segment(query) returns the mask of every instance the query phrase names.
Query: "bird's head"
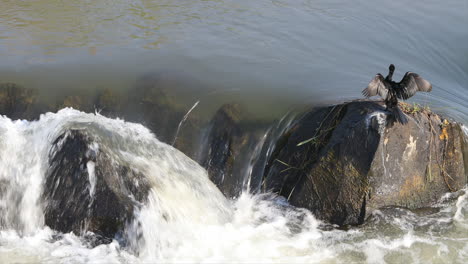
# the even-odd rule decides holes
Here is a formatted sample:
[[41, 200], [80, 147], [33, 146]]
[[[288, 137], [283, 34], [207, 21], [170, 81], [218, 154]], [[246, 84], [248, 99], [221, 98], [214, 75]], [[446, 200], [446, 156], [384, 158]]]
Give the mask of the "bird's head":
[[395, 69], [395, 66], [392, 64], [390, 64], [389, 69], [390, 72], [393, 73]]

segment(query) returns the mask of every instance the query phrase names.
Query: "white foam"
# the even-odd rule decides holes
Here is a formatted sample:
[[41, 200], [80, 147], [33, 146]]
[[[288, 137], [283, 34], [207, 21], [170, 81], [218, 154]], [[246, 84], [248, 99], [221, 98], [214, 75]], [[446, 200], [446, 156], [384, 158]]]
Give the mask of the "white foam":
[[58, 234], [48, 228], [43, 228], [24, 236], [19, 235], [16, 231], [0, 231], [0, 262], [3, 263], [121, 263], [126, 260], [135, 261], [135, 258], [121, 251], [119, 244], [115, 241], [107, 245], [102, 245], [92, 248], [86, 246], [80, 238], [71, 233], [65, 234], [59, 239], [54, 239]]
[[88, 176], [89, 184], [89, 195], [92, 200], [94, 197], [95, 190], [96, 186], [96, 182], [95, 167], [95, 162], [92, 161], [88, 161], [86, 165], [87, 167]]
[[468, 127], [467, 127], [464, 125], [460, 126], [462, 127], [462, 129], [467, 137], [468, 137]]
[[94, 200], [95, 189], [96, 187], [97, 181], [95, 173], [95, 166], [96, 168], [95, 158], [97, 157], [99, 150], [99, 146], [96, 142], [92, 142], [89, 147], [88, 153], [86, 153], [87, 157], [91, 159], [86, 164], [87, 168], [89, 185], [89, 194], [92, 201]]
[[45, 164], [47, 155], [45, 150], [47, 145], [41, 137], [45, 136], [28, 123], [24, 121], [12, 121], [2, 116], [0, 119], [0, 137], [2, 141], [0, 148], [0, 178], [5, 192], [0, 193], [0, 199], [2, 202], [2, 213], [0, 216], [0, 221], [4, 226], [17, 228], [26, 233], [34, 231], [43, 224], [42, 210], [39, 204], [39, 200], [42, 190], [42, 176], [46, 166]]
[[465, 194], [464, 194], [459, 197], [458, 198], [455, 206], [456, 210], [453, 219], [463, 226], [468, 230], [468, 188], [465, 188]]
[[[321, 232], [317, 230], [318, 221], [309, 213], [302, 211], [289, 211], [278, 207], [271, 201], [266, 201], [244, 194], [233, 204], [236, 209], [231, 219], [225, 222], [212, 221], [212, 217], [202, 208], [190, 212], [192, 216], [188, 215], [184, 218], [168, 217], [169, 221], [162, 219], [154, 214], [156, 201], [152, 202], [153, 209], [149, 211], [149, 206], [142, 214], [141, 218], [143, 229], [151, 223], [163, 228], [153, 231], [151, 236], [147, 236], [150, 230], [143, 231], [146, 243], [140, 252], [142, 262], [178, 262], [229, 263], [288, 262], [312, 262], [328, 260], [333, 254], [329, 250], [315, 246], [322, 237]], [[303, 231], [294, 233], [289, 225], [298, 220], [300, 214], [304, 219], [299, 224]], [[175, 210], [171, 206], [170, 210]]]
[[385, 129], [386, 125], [387, 114], [385, 112], [381, 111], [375, 111], [367, 115], [365, 122], [366, 122], [366, 127], [369, 128], [371, 124], [371, 121], [375, 118], [377, 122], [378, 126], [378, 133], [382, 135]]

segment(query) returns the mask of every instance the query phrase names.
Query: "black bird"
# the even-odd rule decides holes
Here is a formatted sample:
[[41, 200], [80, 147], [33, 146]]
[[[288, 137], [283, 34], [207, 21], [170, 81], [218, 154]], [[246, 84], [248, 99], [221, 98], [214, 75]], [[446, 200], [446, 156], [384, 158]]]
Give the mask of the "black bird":
[[395, 67], [392, 63], [389, 67], [389, 73], [385, 78], [379, 73], [373, 78], [367, 87], [362, 92], [365, 97], [369, 97], [379, 95], [384, 99], [386, 105], [386, 109], [393, 113], [396, 120], [401, 123], [407, 123], [407, 120], [402, 111], [398, 107], [398, 99], [406, 100], [414, 95], [418, 91], [428, 92], [432, 91], [432, 86], [429, 82], [418, 75], [418, 74], [407, 71], [402, 80], [398, 83], [392, 80]]

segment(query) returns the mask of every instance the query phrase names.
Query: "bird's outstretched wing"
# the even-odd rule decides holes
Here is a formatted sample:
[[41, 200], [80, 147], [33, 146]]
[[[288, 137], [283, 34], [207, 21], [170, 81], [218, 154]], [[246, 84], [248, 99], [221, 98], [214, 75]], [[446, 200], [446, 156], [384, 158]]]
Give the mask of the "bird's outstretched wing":
[[397, 97], [405, 100], [411, 97], [417, 92], [419, 91], [428, 92], [432, 91], [432, 87], [431, 83], [419, 76], [418, 74], [410, 72], [407, 72], [400, 83], [400, 89], [397, 90]]
[[371, 81], [367, 87], [362, 92], [363, 95], [368, 98], [372, 96], [379, 95], [383, 98], [386, 99], [388, 94], [388, 89], [384, 83], [385, 80], [383, 76], [379, 73], [371, 80]]

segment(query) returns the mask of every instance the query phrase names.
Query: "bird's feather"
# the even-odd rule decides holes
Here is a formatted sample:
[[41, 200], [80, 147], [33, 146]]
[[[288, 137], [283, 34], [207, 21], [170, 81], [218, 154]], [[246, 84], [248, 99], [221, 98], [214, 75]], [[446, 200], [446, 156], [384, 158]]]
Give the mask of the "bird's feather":
[[419, 91], [428, 92], [432, 91], [432, 86], [429, 82], [418, 75], [418, 74], [410, 72], [407, 72], [404, 76], [401, 82], [400, 81], [399, 89], [396, 89], [396, 93], [398, 98], [405, 100], [411, 97], [417, 92]]
[[368, 85], [362, 92], [363, 95], [368, 98], [369, 97], [379, 95], [383, 98], [386, 99], [388, 94], [388, 89], [385, 84], [385, 80], [383, 76], [379, 73], [372, 79]]

